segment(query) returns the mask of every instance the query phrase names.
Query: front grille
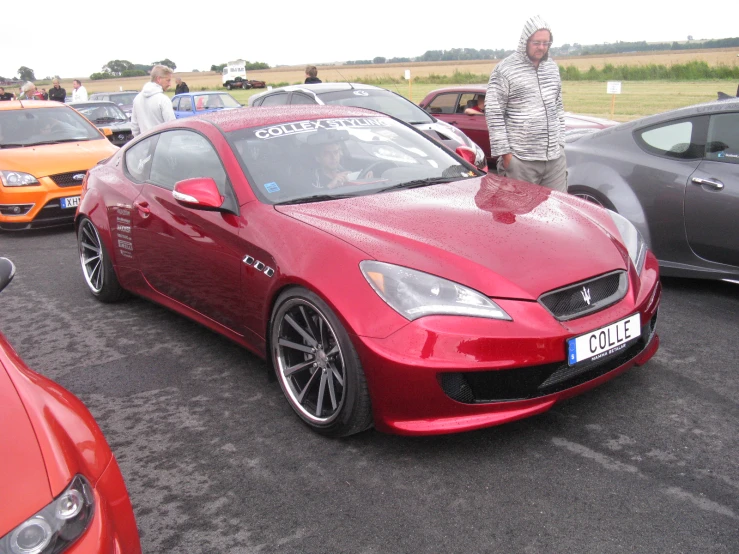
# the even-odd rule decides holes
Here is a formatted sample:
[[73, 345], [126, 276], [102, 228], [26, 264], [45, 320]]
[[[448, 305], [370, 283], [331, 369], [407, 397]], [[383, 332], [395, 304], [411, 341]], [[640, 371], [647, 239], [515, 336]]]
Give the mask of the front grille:
[[134, 138], [131, 131], [119, 131], [114, 133], [108, 137], [111, 143], [117, 146], [121, 146], [125, 144]]
[[566, 361], [543, 365], [511, 369], [476, 372], [448, 372], [439, 374], [439, 381], [446, 395], [459, 402], [469, 404], [503, 402], [532, 399], [563, 391], [577, 386], [601, 376], [623, 365], [637, 357], [647, 346], [652, 339], [656, 328], [657, 312], [646, 325], [642, 326], [640, 338], [630, 347], [607, 358], [570, 367]]
[[584, 281], [541, 295], [538, 300], [558, 321], [566, 321], [599, 311], [621, 300], [625, 295], [628, 289], [628, 275], [625, 271], [620, 270]]
[[[82, 186], [82, 181], [87, 170], [81, 170], [53, 175], [49, 176], [53, 180], [58, 187]], [[75, 176], [82, 176], [77, 179], [75, 179]]]

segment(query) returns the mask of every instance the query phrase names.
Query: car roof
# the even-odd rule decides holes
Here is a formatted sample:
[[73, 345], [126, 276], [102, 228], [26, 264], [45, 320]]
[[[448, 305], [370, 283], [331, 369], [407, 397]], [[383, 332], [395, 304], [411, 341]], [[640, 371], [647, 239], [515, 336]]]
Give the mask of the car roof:
[[225, 91], [191, 91], [189, 92], [177, 94], [172, 97], [173, 99], [177, 97], [197, 95], [219, 95], [230, 94]]
[[102, 91], [94, 92], [90, 93], [90, 96], [94, 95], [107, 94], [111, 94], [132, 93], [137, 93], [141, 91], [135, 90], [123, 90], [121, 91]]
[[739, 98], [730, 98], [722, 100], [716, 100], [675, 109], [669, 111], [640, 118], [623, 125], [624, 128], [640, 127], [680, 118], [701, 115], [709, 115], [713, 113], [729, 112], [739, 110]]
[[196, 127], [204, 122], [208, 122], [217, 126], [224, 132], [228, 132], [246, 128], [283, 124], [300, 121], [319, 119], [358, 117], [386, 118], [386, 115], [370, 110], [359, 108], [342, 106], [304, 105], [296, 105], [292, 106], [280, 106], [224, 110], [169, 122], [166, 126], [172, 127], [191, 126]]
[[72, 106], [81, 106], [94, 105], [98, 106], [102, 105], [106, 105], [119, 106], [115, 103], [110, 101], [98, 100], [94, 100], [90, 101], [86, 101], [70, 102], [65, 105]]
[[10, 101], [6, 101], [0, 102], [0, 111], [4, 111], [26, 109], [47, 109], [64, 108], [68, 105], [60, 102], [41, 100], [12, 100]]
[[465, 85], [444, 87], [430, 91], [428, 94], [431, 94], [443, 92], [460, 92], [469, 91], [475, 93], [486, 93], [487, 88], [487, 84], [472, 84], [470, 85]]
[[289, 91], [306, 90], [318, 95], [333, 92], [351, 90], [387, 90], [380, 87], [359, 83], [340, 82], [336, 83], [326, 83], [304, 84], [292, 85], [274, 88], [268, 92], [273, 93], [277, 91]]

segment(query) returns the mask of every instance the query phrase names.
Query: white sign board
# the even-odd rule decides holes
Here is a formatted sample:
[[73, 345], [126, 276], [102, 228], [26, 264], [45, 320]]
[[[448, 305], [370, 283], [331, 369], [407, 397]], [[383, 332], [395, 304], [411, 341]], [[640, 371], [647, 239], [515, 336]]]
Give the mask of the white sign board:
[[406, 80], [410, 80], [411, 76], [411, 71], [409, 70], [405, 70], [405, 75], [404, 75]]
[[612, 81], [608, 81], [610, 82], [607, 82], [607, 93], [610, 94], [620, 94], [621, 92], [621, 82]]

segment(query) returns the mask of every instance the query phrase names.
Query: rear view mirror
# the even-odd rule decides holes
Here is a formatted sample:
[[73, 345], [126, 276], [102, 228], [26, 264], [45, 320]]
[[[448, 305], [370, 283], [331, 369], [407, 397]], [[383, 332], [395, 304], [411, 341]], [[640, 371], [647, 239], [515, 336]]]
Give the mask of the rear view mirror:
[[179, 203], [189, 208], [205, 210], [220, 210], [223, 204], [224, 198], [220, 193], [215, 182], [212, 178], [193, 178], [180, 181], [174, 185], [173, 194], [174, 199]]
[[5, 258], [0, 258], [0, 292], [12, 281], [15, 273], [15, 266], [9, 259]]
[[476, 154], [472, 149], [466, 146], [460, 145], [455, 150], [457, 154], [470, 164], [475, 165]]

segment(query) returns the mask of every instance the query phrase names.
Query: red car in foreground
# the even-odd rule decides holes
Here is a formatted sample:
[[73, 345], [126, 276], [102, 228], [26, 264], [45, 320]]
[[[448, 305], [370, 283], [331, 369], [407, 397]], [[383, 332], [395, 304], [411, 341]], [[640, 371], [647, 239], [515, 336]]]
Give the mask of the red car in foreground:
[[[482, 148], [489, 162], [489, 167], [495, 167], [492, 162], [488, 129], [485, 118], [483, 113], [471, 115], [464, 113], [466, 109], [477, 105], [477, 100], [481, 95], [484, 99], [488, 85], [464, 85], [441, 88], [430, 92], [418, 105], [437, 118], [457, 127], [473, 140], [476, 144]], [[615, 126], [618, 122], [580, 114], [565, 112], [565, 119], [566, 133], [569, 137]]]
[[166, 124], [137, 139], [88, 173], [76, 221], [81, 267], [89, 290], [102, 301], [117, 301], [130, 291], [182, 313], [270, 360], [288, 402], [300, 418], [317, 432], [340, 437], [374, 426], [381, 431], [420, 435], [477, 429], [543, 412], [559, 401], [600, 384], [636, 364], [644, 364], [657, 350], [656, 320], [661, 291], [657, 263], [632, 224], [621, 216], [564, 193], [479, 172], [474, 166], [405, 123], [377, 112], [340, 106], [297, 106], [215, 113]]
[[[0, 510], [0, 554], [49, 554], [62, 552], [82, 554], [105, 554], [141, 553], [139, 538], [133, 511], [119, 467], [100, 429], [82, 402], [64, 388], [29, 369], [0, 333], [0, 470], [0, 488], [3, 506]], [[5, 258], [0, 258], [0, 291], [13, 278], [14, 266]]]

